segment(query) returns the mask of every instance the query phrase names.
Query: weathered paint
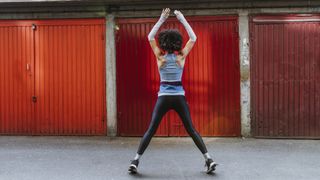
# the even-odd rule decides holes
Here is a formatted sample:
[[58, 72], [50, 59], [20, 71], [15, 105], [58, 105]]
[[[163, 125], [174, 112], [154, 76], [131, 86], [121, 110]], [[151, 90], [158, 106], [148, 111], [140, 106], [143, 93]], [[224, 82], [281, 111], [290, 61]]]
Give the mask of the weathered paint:
[[[7, 12], [2, 12], [0, 15], [0, 19], [64, 19], [65, 17], [72, 18], [105, 18], [109, 12], [111, 12], [117, 17], [128, 18], [155, 17], [159, 17], [159, 12], [162, 9], [153, 9], [154, 5], [149, 5], [151, 6], [146, 6], [146, 10], [142, 10], [136, 11], [137, 10], [129, 11], [110, 11], [106, 8], [99, 9], [101, 6], [97, 9], [73, 9], [69, 7], [65, 9], [64, 8], [53, 8], [59, 10], [51, 13], [52, 7], [47, 8], [43, 7], [38, 7], [45, 12], [33, 9], [29, 7], [22, 12], [18, 13]], [[243, 9], [234, 9], [230, 8], [226, 9], [221, 8], [205, 9], [194, 9], [182, 10], [185, 16], [195, 16], [230, 15], [248, 13], [246, 14], [277, 13], [285, 13], [283, 14], [292, 13], [320, 13], [320, 8], [317, 6], [310, 8], [299, 7], [295, 8], [289, 8], [285, 7], [281, 8], [265, 8]], [[14, 8], [13, 11], [16, 12]]]
[[[239, 61], [238, 26], [237, 17], [233, 16], [215, 17], [203, 17], [187, 17], [190, 23], [198, 37], [196, 45], [187, 58], [184, 74], [183, 81], [194, 125], [201, 135], [206, 136], [240, 136], [240, 84]], [[117, 19], [118, 29], [116, 41], [117, 51], [117, 95], [118, 127], [119, 134], [125, 136], [141, 136], [147, 128], [150, 121], [152, 110], [157, 97], [157, 93], [159, 86], [159, 76], [154, 55], [150, 47], [147, 39], [147, 35], [157, 19]], [[164, 118], [157, 132], [158, 136], [187, 136], [180, 119], [174, 112], [169, 112]], [[187, 40], [187, 35], [182, 25], [175, 19], [169, 18], [162, 28], [178, 28], [182, 33], [185, 40]]]
[[[7, 114], [2, 117], [0, 122], [5, 124], [1, 130], [1, 134], [50, 135], [104, 135], [106, 127], [105, 98], [105, 19], [68, 19], [66, 20], [50, 20], [28, 21], [21, 20], [13, 21], [0, 21], [1, 25], [11, 24], [12, 27], [8, 28], [4, 34], [0, 33], [0, 36], [7, 37], [7, 42], [1, 43], [3, 46], [12, 44], [12, 47], [6, 52], [0, 53], [5, 55], [0, 61], [4, 66], [2, 78], [7, 79], [1, 88], [1, 92], [5, 97], [0, 98], [7, 100], [1, 102], [1, 112]], [[2, 110], [7, 104], [12, 104], [11, 108]], [[36, 102], [32, 102], [32, 96], [37, 98]], [[33, 109], [19, 112], [15, 110], [28, 109]], [[20, 99], [20, 94], [24, 94], [24, 97]], [[25, 70], [28, 63], [28, 68], [31, 70]], [[16, 103], [24, 102], [20, 105]], [[12, 43], [16, 43], [14, 47]], [[7, 48], [0, 48], [4, 50]]]
[[252, 16], [250, 29], [251, 35], [251, 84], [252, 90], [251, 94], [252, 104], [251, 108], [252, 118], [253, 134], [257, 137], [286, 137], [309, 138], [320, 138], [320, 56], [319, 49], [320, 31], [319, 27], [320, 19], [319, 15], [302, 15]]
[[239, 39], [240, 63], [241, 85], [241, 135], [245, 137], [249, 137], [251, 135], [250, 118], [250, 66], [249, 61], [250, 63], [249, 42], [249, 25], [248, 14], [246, 13], [241, 13], [239, 16], [239, 33], [240, 41]]
[[237, 9], [248, 9], [252, 11], [259, 11], [264, 8], [269, 8], [278, 9], [286, 7], [293, 9], [302, 8], [300, 7], [311, 9], [319, 7], [320, 2], [314, 0], [312, 1], [302, 1], [294, 0], [290, 1], [286, 0], [272, 0], [264, 1], [258, 0], [234, 1], [220, 1], [214, 0], [210, 1], [206, 0], [187, 0], [189, 1], [181, 0], [169, 1], [147, 0], [113, 0], [93, 1], [73, 0], [55, 1], [42, 0], [33, 1], [35, 0], [23, 1], [25, 2], [17, 1], [0, 1], [0, 11], [3, 13], [15, 13], [19, 14], [25, 12], [51, 13], [80, 12], [88, 13], [89, 12], [119, 12], [128, 14], [132, 14], [148, 16], [150, 11], [157, 12], [164, 7], [169, 7], [172, 9], [179, 9], [185, 11], [197, 10], [218, 11], [222, 13], [225, 11]]

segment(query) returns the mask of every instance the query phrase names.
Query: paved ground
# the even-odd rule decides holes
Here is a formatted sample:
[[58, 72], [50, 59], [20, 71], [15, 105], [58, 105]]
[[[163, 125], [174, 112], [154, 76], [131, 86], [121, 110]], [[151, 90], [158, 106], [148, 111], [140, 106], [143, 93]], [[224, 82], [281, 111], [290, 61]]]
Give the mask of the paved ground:
[[116, 138], [112, 139], [105, 137], [26, 137], [0, 136], [0, 180], [60, 180], [64, 179], [71, 180], [111, 180], [134, 179], [185, 179], [196, 180], [200, 179], [253, 180], [274, 179], [285, 180], [304, 179], [320, 179], [320, 140], [278, 140], [227, 138], [203, 138], [210, 152], [219, 164], [216, 174], [210, 175], [205, 174], [203, 157], [190, 138], [153, 138], [149, 147], [141, 159], [139, 168], [140, 174], [133, 176], [127, 173], [128, 162], [135, 154], [140, 138]]

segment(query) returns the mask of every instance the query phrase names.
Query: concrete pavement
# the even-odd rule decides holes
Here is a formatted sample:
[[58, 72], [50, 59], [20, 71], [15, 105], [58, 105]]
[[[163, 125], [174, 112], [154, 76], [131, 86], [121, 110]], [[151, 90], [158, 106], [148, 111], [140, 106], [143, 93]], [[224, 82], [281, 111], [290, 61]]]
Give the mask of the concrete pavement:
[[63, 179], [72, 180], [115, 180], [138, 179], [183, 179], [196, 180], [200, 179], [249, 180], [262, 180], [267, 179], [292, 180], [296, 179], [311, 180], [320, 179], [320, 140], [287, 140], [224, 138], [204, 138], [207, 148], [219, 165], [215, 174], [207, 175], [204, 171], [204, 162], [203, 157], [190, 138], [153, 138], [148, 148], [140, 161], [139, 170], [140, 174], [133, 176], [127, 173], [129, 160], [134, 157], [140, 138], [133, 138], [83, 137], [66, 137], [52, 136], [46, 137], [0, 136], [0, 180], [59, 180]]

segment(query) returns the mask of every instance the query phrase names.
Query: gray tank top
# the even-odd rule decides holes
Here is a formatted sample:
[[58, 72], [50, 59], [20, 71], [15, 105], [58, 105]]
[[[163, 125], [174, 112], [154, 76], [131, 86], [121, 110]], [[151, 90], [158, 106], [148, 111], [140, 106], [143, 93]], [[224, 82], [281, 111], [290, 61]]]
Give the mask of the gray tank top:
[[[171, 53], [169, 54], [163, 55], [167, 62], [161, 67], [160, 66], [159, 71], [161, 82], [167, 81], [165, 82], [174, 82], [181, 81], [183, 72], [183, 68], [179, 66], [176, 62], [177, 55], [173, 53]], [[182, 86], [183, 85], [177, 85], [161, 84], [160, 87], [160, 89], [158, 93], [158, 96], [167, 95], [185, 95], [185, 92]]]

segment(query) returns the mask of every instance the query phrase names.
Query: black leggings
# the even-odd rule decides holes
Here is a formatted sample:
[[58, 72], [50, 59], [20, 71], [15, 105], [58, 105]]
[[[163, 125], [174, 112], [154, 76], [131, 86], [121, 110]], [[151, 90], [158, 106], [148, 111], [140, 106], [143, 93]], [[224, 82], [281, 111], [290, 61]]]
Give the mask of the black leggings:
[[203, 154], [208, 152], [207, 151], [206, 147], [201, 137], [198, 132], [194, 129], [190, 115], [188, 104], [186, 102], [185, 96], [181, 95], [168, 95], [166, 96], [159, 96], [156, 103], [152, 114], [152, 118], [148, 129], [141, 140], [137, 153], [141, 155], [142, 155], [149, 144], [159, 125], [163, 116], [170, 110], [173, 109], [179, 114], [179, 116], [182, 120], [184, 126], [188, 133], [192, 138], [197, 147], [198, 147]]

